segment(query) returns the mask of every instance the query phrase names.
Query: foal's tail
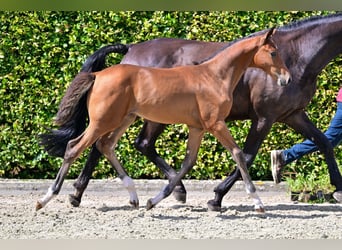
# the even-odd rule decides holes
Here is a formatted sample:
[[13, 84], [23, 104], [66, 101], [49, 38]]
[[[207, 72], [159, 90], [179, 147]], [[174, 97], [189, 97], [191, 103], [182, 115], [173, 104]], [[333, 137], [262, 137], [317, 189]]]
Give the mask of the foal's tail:
[[108, 45], [101, 48], [95, 52], [90, 56], [89, 56], [85, 62], [82, 67], [81, 72], [92, 72], [99, 71], [105, 68], [105, 60], [107, 55], [111, 53], [119, 53], [123, 55], [125, 55], [128, 51], [130, 45], [126, 45], [117, 43], [119, 44]]
[[57, 130], [49, 129], [47, 134], [39, 134], [40, 143], [51, 156], [63, 157], [69, 140], [73, 139], [80, 135], [85, 130], [88, 116], [86, 101], [87, 103], [87, 94], [89, 90], [93, 85], [95, 78], [93, 74], [85, 72], [80, 72], [74, 79], [68, 88], [60, 104], [58, 112], [54, 121], [59, 127]]
[[86, 105], [87, 93], [94, 81], [94, 76], [85, 72], [92, 72], [99, 71], [105, 68], [105, 62], [106, 56], [110, 53], [114, 53], [127, 54], [130, 45], [118, 44], [111, 44], [103, 47], [96, 51], [90, 56], [86, 60], [81, 69], [81, 73], [77, 75], [67, 90], [61, 102], [55, 121], [59, 128], [55, 130], [49, 129], [47, 133], [39, 135], [40, 143], [50, 155], [58, 157], [63, 157], [66, 149], [67, 143], [81, 134], [85, 130], [88, 116]]

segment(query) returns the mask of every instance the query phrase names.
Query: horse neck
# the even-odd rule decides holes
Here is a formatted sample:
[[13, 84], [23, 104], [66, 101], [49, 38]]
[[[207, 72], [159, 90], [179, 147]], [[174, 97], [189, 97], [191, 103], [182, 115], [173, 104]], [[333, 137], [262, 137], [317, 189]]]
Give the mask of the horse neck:
[[203, 66], [207, 66], [214, 75], [221, 80], [227, 84], [226, 88], [231, 89], [231, 85], [236, 86], [239, 80], [245, 71], [252, 63], [253, 58], [259, 47], [260, 37], [255, 37], [251, 38], [244, 39], [231, 45], [223, 50], [218, 54], [207, 62], [203, 63]]
[[342, 16], [339, 18], [335, 18], [330, 21], [325, 19], [325, 22], [317, 23], [310, 25], [307, 24], [292, 30], [280, 30], [274, 35], [274, 39], [280, 48], [280, 52], [290, 71], [297, 73], [291, 77], [308, 81], [316, 79], [317, 76], [330, 61], [342, 52]]

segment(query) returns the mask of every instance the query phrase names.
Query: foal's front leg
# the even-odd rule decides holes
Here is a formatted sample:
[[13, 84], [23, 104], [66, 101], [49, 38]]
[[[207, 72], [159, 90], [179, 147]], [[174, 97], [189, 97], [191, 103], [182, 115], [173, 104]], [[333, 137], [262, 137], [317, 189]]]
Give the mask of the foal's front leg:
[[264, 206], [256, 192], [256, 189], [254, 185], [248, 172], [246, 164], [246, 160], [242, 151], [238, 146], [234, 140], [224, 122], [219, 121], [210, 131], [220, 142], [226, 149], [230, 151], [234, 160], [237, 164], [246, 187], [246, 191], [248, 195], [252, 198], [255, 205], [255, 210], [258, 212], [264, 212]]
[[158, 195], [153, 198], [149, 199], [146, 206], [147, 210], [152, 208], [162, 200], [170, 195], [174, 189], [181, 180], [192, 168], [196, 161], [197, 156], [200, 144], [204, 134], [204, 130], [195, 128], [189, 128], [189, 136], [188, 140], [187, 145], [186, 155], [181, 168], [178, 174], [173, 178], [171, 180], [168, 185], [166, 185]]
[[[163, 132], [166, 125], [145, 120], [142, 128], [140, 133], [135, 141], [135, 147], [144, 155], [156, 165], [165, 175], [168, 179], [170, 181], [176, 176], [177, 172], [165, 162], [165, 160], [160, 157], [156, 151], [155, 146], [156, 141], [159, 135]], [[186, 190], [181, 180], [176, 186], [173, 192], [173, 194], [177, 201], [184, 203], [186, 202]]]
[[[247, 169], [251, 166], [263, 140], [270, 130], [272, 123], [264, 119], [260, 119], [258, 120], [252, 120], [252, 124], [245, 142], [244, 148], [243, 153], [244, 151], [244, 156], [247, 162]], [[241, 174], [239, 168], [235, 167], [234, 171], [228, 176], [214, 189], [215, 195], [214, 199], [208, 201], [208, 206], [210, 210], [217, 211], [221, 211], [221, 204], [223, 198], [226, 194], [233, 186], [236, 181], [241, 178]]]

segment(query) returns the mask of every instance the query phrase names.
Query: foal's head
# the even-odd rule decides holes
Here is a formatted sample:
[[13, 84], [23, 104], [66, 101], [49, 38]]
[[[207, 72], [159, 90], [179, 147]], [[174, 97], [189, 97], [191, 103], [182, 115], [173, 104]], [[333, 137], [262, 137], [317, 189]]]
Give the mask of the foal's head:
[[263, 69], [267, 73], [273, 77], [277, 82], [278, 85], [283, 86], [287, 85], [290, 81], [290, 74], [288, 69], [281, 58], [279, 53], [277, 51], [277, 47], [273, 41], [272, 36], [275, 32], [275, 28], [271, 28], [265, 35], [261, 37], [260, 46], [257, 52], [254, 57], [252, 66]]

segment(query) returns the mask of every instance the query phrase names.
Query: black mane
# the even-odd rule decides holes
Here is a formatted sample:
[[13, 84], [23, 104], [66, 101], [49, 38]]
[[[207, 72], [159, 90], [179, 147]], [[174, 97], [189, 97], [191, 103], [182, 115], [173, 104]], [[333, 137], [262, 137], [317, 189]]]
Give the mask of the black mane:
[[[342, 16], [342, 12], [337, 12], [337, 13], [329, 15], [320, 15], [309, 17], [308, 18], [292, 22], [289, 24], [283, 26], [277, 27], [277, 30], [282, 31], [287, 31], [295, 29], [300, 27], [301, 28], [306, 25], [311, 25], [323, 23], [327, 21], [329, 19], [341, 18]], [[195, 65], [201, 64], [211, 59], [217, 55], [219, 53], [228, 47], [239, 41], [258, 35], [265, 33], [268, 29], [260, 31], [251, 34], [245, 37], [239, 38], [233, 41], [227, 43], [227, 45], [222, 48], [209, 57], [201, 61], [192, 63]]]
[[323, 23], [330, 19], [332, 20], [336, 18], [341, 18], [342, 16], [342, 12], [339, 12], [334, 14], [328, 15], [322, 15], [314, 16], [304, 19], [292, 22], [286, 25], [279, 27], [278, 30], [285, 31], [286, 31], [298, 28], [300, 27], [301, 28], [306, 25], [314, 25]]

